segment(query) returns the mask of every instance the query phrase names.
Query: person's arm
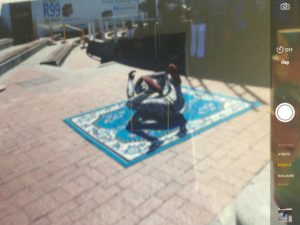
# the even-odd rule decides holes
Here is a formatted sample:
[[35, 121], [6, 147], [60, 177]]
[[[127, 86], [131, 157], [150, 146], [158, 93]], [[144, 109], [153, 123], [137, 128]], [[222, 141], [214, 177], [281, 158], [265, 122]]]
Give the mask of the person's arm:
[[129, 71], [128, 77], [127, 92], [127, 98], [129, 99], [133, 98], [135, 93], [134, 92], [134, 86], [133, 82], [135, 75], [136, 71], [134, 70], [130, 72]]
[[143, 81], [145, 81], [151, 89], [155, 91], [160, 93], [162, 92], [162, 88], [158, 82], [150, 77], [151, 76], [143, 76]]

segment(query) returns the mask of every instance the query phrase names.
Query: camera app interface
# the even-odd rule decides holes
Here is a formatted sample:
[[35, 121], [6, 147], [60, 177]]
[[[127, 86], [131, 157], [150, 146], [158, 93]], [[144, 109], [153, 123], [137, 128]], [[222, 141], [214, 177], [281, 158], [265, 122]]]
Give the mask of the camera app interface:
[[295, 0], [52, 0], [1, 0], [0, 5], [0, 224], [34, 225], [39, 224], [64, 225], [257, 225], [300, 224], [299, 138], [300, 80], [300, 2]]

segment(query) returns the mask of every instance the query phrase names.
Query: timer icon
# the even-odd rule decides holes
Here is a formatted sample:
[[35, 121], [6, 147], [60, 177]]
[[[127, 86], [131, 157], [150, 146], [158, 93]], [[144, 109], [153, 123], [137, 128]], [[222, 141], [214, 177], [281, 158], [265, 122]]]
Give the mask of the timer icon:
[[277, 53], [280, 54], [284, 53], [285, 49], [283, 46], [278, 46], [276, 49]]

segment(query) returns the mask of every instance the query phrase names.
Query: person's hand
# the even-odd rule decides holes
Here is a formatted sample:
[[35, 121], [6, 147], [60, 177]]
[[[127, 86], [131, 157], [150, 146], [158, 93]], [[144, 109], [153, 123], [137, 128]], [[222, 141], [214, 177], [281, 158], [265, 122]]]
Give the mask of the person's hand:
[[141, 89], [142, 87], [143, 92], [147, 92], [149, 89], [149, 87], [145, 81], [144, 80], [141, 84]]
[[128, 75], [129, 79], [133, 80], [135, 76], [136, 71], [134, 70], [130, 72], [129, 73]]

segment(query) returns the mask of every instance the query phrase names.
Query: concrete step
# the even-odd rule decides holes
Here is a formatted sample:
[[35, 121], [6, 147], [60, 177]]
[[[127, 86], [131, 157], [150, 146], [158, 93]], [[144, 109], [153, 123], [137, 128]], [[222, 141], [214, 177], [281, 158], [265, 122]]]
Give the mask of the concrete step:
[[8, 48], [12, 46], [14, 41], [12, 38], [2, 38], [4, 39], [0, 39], [0, 51], [4, 49]]
[[48, 45], [49, 41], [49, 39], [41, 39], [28, 43], [22, 45], [12, 46], [1, 51], [0, 54], [0, 76], [6, 72], [22, 62], [31, 56], [44, 47]]
[[62, 64], [68, 55], [73, 49], [76, 45], [75, 41], [74, 43], [70, 44], [63, 44], [59, 46], [44, 59], [40, 64], [44, 64], [58, 66], [62, 65]]

